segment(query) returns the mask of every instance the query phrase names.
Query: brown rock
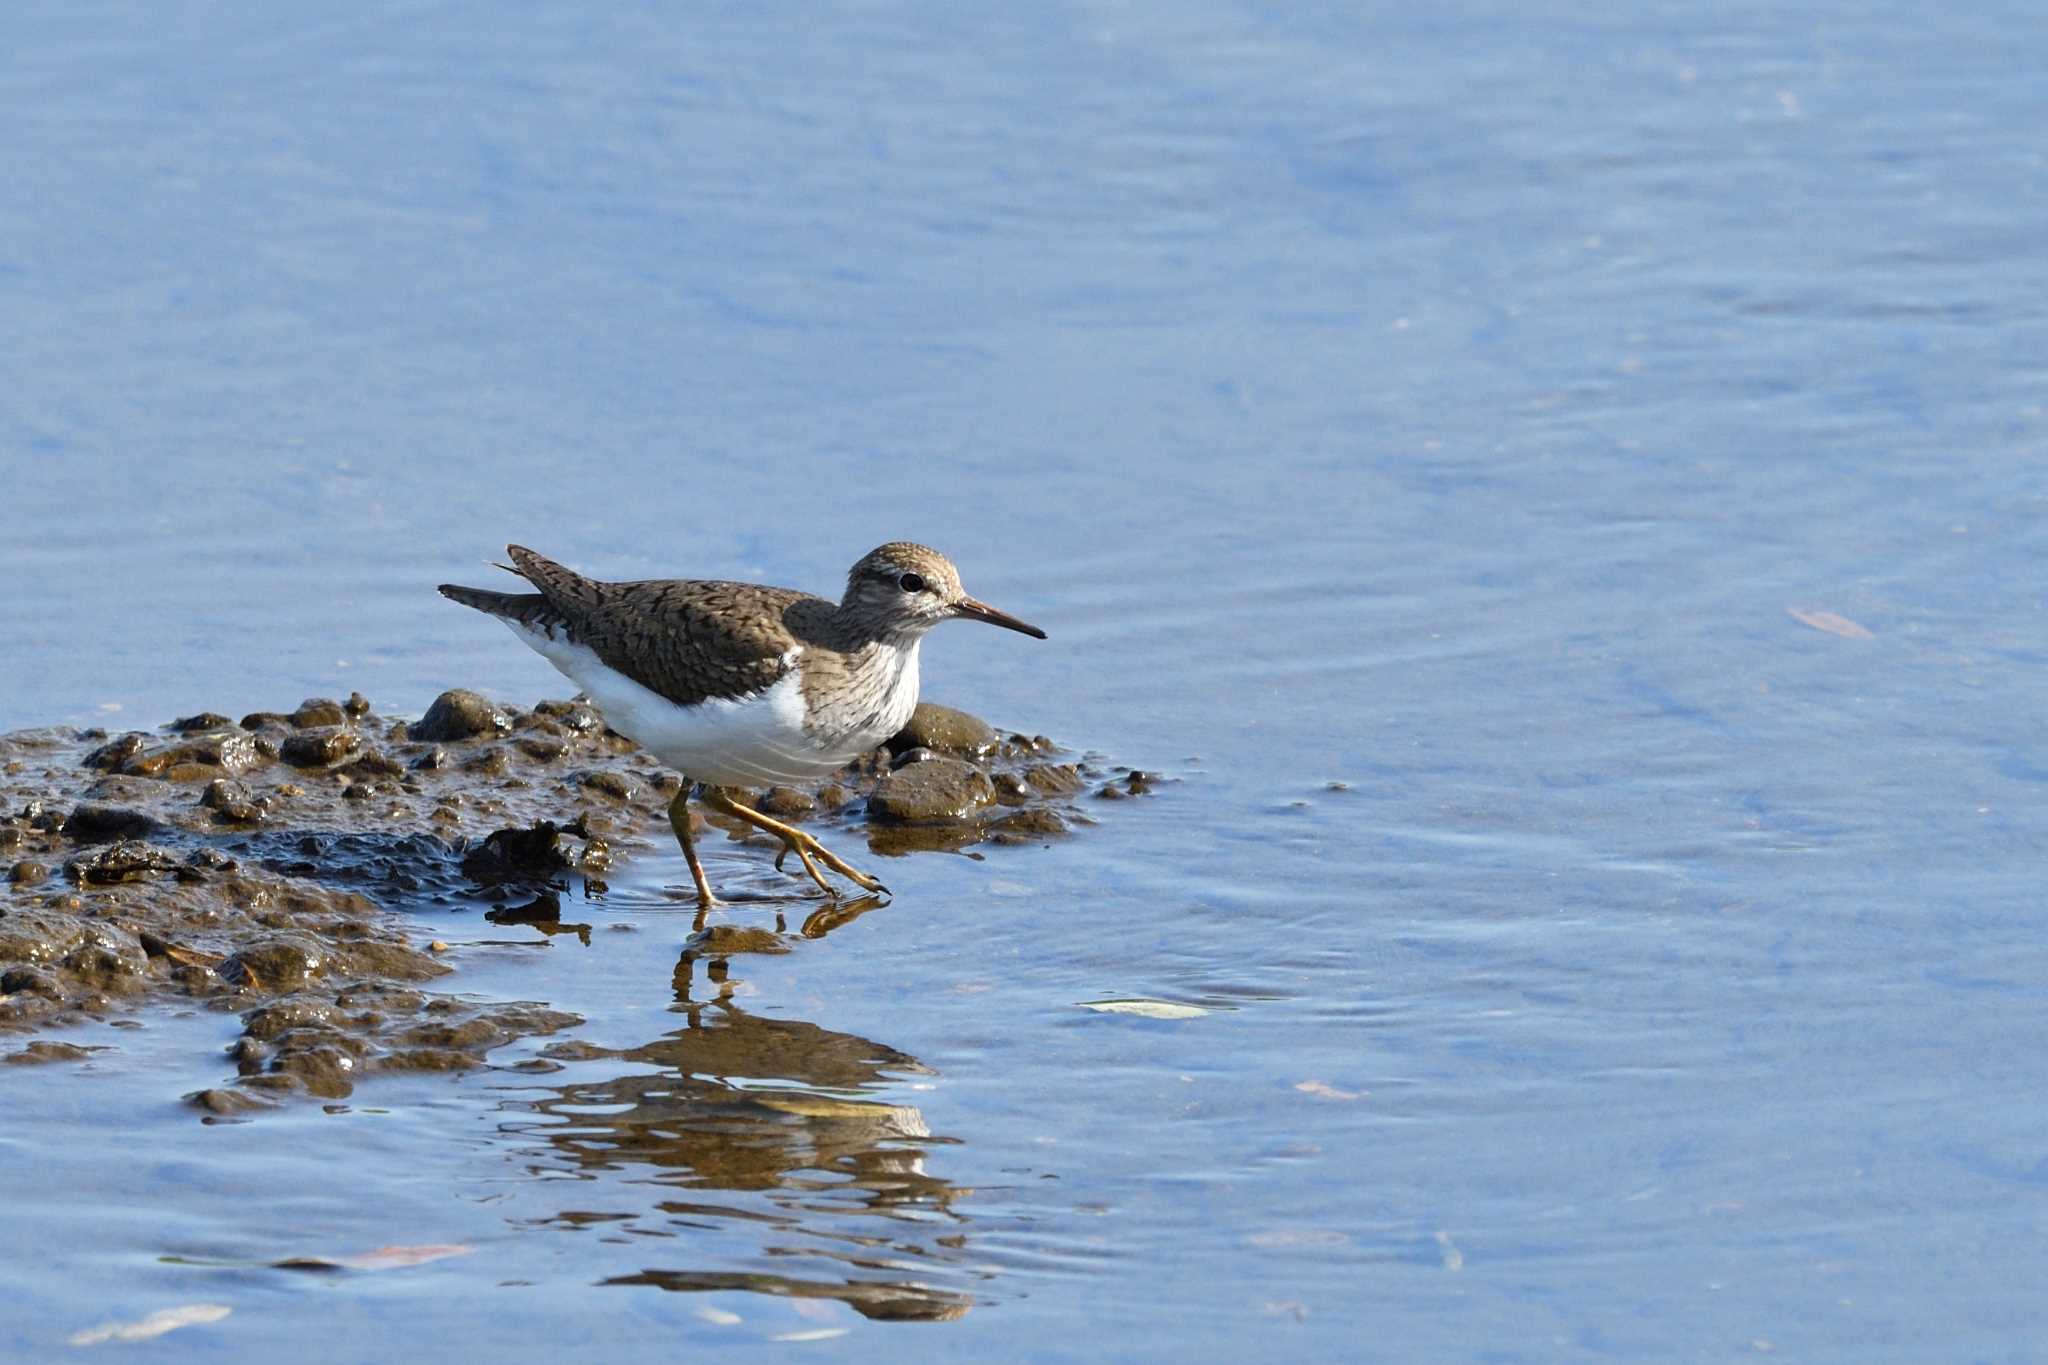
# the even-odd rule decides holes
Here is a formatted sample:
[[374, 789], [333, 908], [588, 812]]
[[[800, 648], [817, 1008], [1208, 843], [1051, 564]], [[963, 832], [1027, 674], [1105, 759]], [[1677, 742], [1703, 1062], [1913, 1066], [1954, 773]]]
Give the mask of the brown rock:
[[936, 758], [887, 773], [868, 799], [869, 820], [891, 823], [921, 824], [959, 821], [994, 800], [994, 789], [987, 775], [971, 764], [957, 758]]
[[909, 721], [899, 733], [886, 741], [886, 747], [894, 754], [917, 748], [926, 748], [945, 754], [979, 756], [992, 750], [998, 742], [998, 734], [982, 720], [966, 712], [928, 702], [919, 702]]
[[408, 726], [408, 735], [415, 740], [429, 742], [456, 741], [510, 732], [514, 722], [512, 713], [474, 692], [463, 689], [453, 689], [438, 696], [422, 719]]

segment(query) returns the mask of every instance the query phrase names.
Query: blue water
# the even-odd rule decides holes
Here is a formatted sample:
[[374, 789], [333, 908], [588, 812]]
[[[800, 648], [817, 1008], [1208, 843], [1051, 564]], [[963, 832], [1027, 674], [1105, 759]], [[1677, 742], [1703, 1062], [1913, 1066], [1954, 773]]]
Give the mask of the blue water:
[[[736, 576], [829, 591], [872, 543], [912, 537], [953, 553], [971, 591], [1049, 630], [1048, 642], [950, 626], [927, 649], [926, 694], [1175, 779], [1060, 846], [891, 864], [895, 903], [819, 939], [677, 983], [679, 862], [650, 858], [590, 909], [592, 947], [460, 950], [458, 989], [562, 1003], [610, 1059], [360, 1090], [349, 1105], [203, 1128], [176, 1096], [223, 1079], [230, 1018], [146, 1019], [85, 1068], [8, 1069], [0, 1156], [18, 1252], [0, 1344], [43, 1359], [77, 1329], [196, 1301], [236, 1311], [158, 1340], [158, 1358], [370, 1358], [406, 1349], [541, 1359], [602, 1339], [623, 1359], [697, 1349], [889, 1353], [961, 1357], [1712, 1357], [2026, 1359], [2043, 1330], [2043, 1061], [2044, 635], [2048, 36], [2023, 5], [1249, 7], [1201, 1], [1043, 8], [757, 7], [15, 5], [0, 15], [0, 413], [1, 725], [137, 725], [357, 691], [400, 714], [459, 684], [526, 701], [564, 690], [542, 661], [430, 591], [519, 539], [601, 577]], [[413, 1269], [309, 1280], [263, 1261], [443, 1241], [477, 1250]], [[851, 1280], [907, 1284], [965, 1314], [921, 1326], [868, 1317], [828, 1291]], [[1172, 1021], [1079, 1008], [1121, 997], [1204, 1010]], [[756, 851], [731, 849], [713, 875], [759, 874]]]

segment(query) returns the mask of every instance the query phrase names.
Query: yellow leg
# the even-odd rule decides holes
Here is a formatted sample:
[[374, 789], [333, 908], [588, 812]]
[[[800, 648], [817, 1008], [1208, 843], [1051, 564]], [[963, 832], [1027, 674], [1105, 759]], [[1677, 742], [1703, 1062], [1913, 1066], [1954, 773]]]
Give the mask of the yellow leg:
[[707, 910], [717, 904], [696, 852], [690, 826], [690, 817], [687, 807], [691, 784], [685, 779], [682, 789], [669, 807], [670, 822], [680, 844], [696, 886], [701, 910]]
[[820, 873], [813, 857], [868, 891], [887, 894], [887, 888], [877, 880], [857, 870], [829, 851], [813, 836], [729, 799], [718, 788], [706, 786], [703, 798], [712, 808], [756, 827], [782, 840], [786, 850], [796, 852], [809, 876], [828, 896], [837, 897], [838, 892]]

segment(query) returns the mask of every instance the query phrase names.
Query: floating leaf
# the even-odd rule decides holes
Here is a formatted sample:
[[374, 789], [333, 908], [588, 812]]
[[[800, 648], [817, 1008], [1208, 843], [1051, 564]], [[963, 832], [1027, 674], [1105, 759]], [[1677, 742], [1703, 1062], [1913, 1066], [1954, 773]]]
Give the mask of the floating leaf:
[[1300, 1092], [1331, 1100], [1350, 1101], [1361, 1099], [1363, 1092], [1352, 1092], [1339, 1089], [1320, 1080], [1310, 1079], [1296, 1084], [1295, 1089]]
[[1150, 1018], [1176, 1020], [1201, 1017], [1210, 1011], [1197, 1006], [1145, 999], [1114, 999], [1105, 1001], [1082, 1002], [1082, 1007], [1101, 1012], [1137, 1015]]
[[1788, 608], [1788, 614], [1809, 627], [1846, 638], [1857, 639], [1874, 639], [1873, 632], [1854, 621], [1832, 612]]
[[716, 1325], [727, 1326], [740, 1324], [744, 1319], [738, 1314], [719, 1308], [707, 1306], [696, 1309], [696, 1316], [705, 1321]]
[[72, 1346], [96, 1345], [112, 1341], [129, 1342], [151, 1339], [182, 1327], [216, 1322], [230, 1315], [232, 1310], [229, 1306], [213, 1304], [192, 1304], [157, 1312], [135, 1321], [124, 1323], [111, 1323], [76, 1333], [68, 1339]]
[[826, 1340], [846, 1335], [849, 1329], [842, 1327], [788, 1332], [770, 1335], [767, 1340], [778, 1342], [804, 1342]]
[[411, 1267], [450, 1257], [471, 1254], [475, 1248], [461, 1244], [425, 1244], [421, 1245], [390, 1245], [367, 1252], [329, 1257], [295, 1257], [270, 1263], [274, 1268], [315, 1271], [346, 1269], [372, 1271]]

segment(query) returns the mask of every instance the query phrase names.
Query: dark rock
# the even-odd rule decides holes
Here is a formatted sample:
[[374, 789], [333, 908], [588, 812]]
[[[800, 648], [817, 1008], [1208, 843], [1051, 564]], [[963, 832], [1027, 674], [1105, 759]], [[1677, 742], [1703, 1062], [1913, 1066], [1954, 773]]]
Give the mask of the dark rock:
[[351, 1093], [356, 1077], [357, 1059], [341, 1048], [323, 1044], [293, 1048], [278, 1055], [271, 1061], [269, 1075], [293, 1077], [309, 1094], [324, 1098], [342, 1098]]
[[396, 759], [384, 753], [369, 752], [363, 754], [348, 770], [353, 774], [367, 776], [397, 778], [403, 777], [408, 769]]
[[226, 779], [216, 779], [209, 783], [200, 798], [199, 805], [216, 811], [216, 818], [225, 822], [236, 823], [254, 822], [261, 819], [269, 804], [268, 798], [254, 798], [243, 784]]
[[188, 1094], [183, 1098], [196, 1107], [216, 1115], [231, 1116], [275, 1107], [273, 1103], [247, 1091], [227, 1088], [210, 1088]]
[[147, 736], [132, 731], [89, 752], [82, 761], [84, 767], [110, 771], [121, 770], [128, 761], [144, 752], [147, 747]]
[[622, 801], [631, 801], [638, 793], [637, 784], [627, 775], [614, 771], [606, 770], [584, 775], [581, 782], [585, 787]]
[[989, 827], [992, 832], [1024, 836], [1029, 839], [1059, 836], [1068, 832], [1065, 823], [1055, 811], [1043, 807], [1017, 811], [996, 820]]
[[49, 867], [40, 861], [32, 860], [22, 860], [13, 865], [9, 873], [10, 882], [18, 886], [34, 886], [45, 880], [49, 874]]
[[169, 748], [148, 753], [131, 760], [123, 771], [172, 781], [209, 780], [220, 773], [239, 774], [268, 762], [272, 757], [255, 737], [239, 734], [213, 734], [191, 739]]
[[341, 1015], [333, 1005], [315, 1001], [287, 1001], [259, 1008], [244, 1016], [244, 1031], [247, 1036], [264, 1041], [274, 1040], [291, 1031], [303, 1029], [338, 1029], [342, 1022]]
[[364, 741], [355, 731], [342, 728], [323, 728], [294, 734], [281, 744], [278, 755], [284, 762], [300, 768], [333, 768], [356, 757], [362, 748]]
[[767, 790], [756, 809], [763, 813], [783, 819], [798, 819], [815, 813], [819, 803], [811, 795], [787, 786], [774, 786]]
[[293, 728], [291, 717], [283, 713], [271, 712], [255, 712], [244, 716], [239, 723], [241, 729], [253, 731], [269, 728], [274, 729], [284, 729]]
[[0, 853], [10, 852], [16, 850], [23, 844], [25, 837], [20, 829], [10, 825], [0, 825]]
[[41, 831], [54, 831], [60, 829], [66, 817], [65, 811], [60, 807], [52, 806], [41, 800], [31, 800], [25, 804], [18, 818], [31, 829]]
[[11, 1065], [28, 1065], [64, 1061], [82, 1061], [90, 1058], [92, 1051], [76, 1045], [50, 1040], [38, 1040], [29, 1044], [20, 1051], [9, 1054], [0, 1060]]
[[877, 785], [868, 802], [869, 819], [892, 823], [930, 823], [960, 820], [994, 800], [993, 786], [985, 773], [961, 759], [939, 757], [888, 773]]
[[474, 881], [486, 885], [548, 877], [569, 867], [570, 863], [560, 847], [558, 827], [551, 822], [542, 821], [529, 828], [508, 828], [495, 831], [462, 858], [462, 872]]
[[178, 865], [177, 859], [167, 852], [145, 843], [131, 840], [115, 844], [89, 855], [75, 859], [66, 865], [66, 875], [76, 882], [87, 885], [105, 885], [144, 879], [160, 873], [175, 871]]
[[890, 765], [892, 769], [899, 769], [915, 763], [926, 761], [940, 756], [935, 749], [920, 746], [903, 750], [895, 755]]
[[124, 941], [108, 933], [99, 933], [68, 951], [56, 964], [73, 979], [110, 994], [127, 994], [140, 990], [147, 967], [147, 957], [139, 942]]
[[411, 739], [430, 742], [456, 741], [508, 732], [513, 728], [513, 714], [477, 693], [463, 689], [452, 689], [438, 697], [421, 720], [407, 727]]
[[561, 758], [567, 751], [567, 746], [562, 740], [540, 735], [529, 735], [518, 739], [516, 746], [526, 756], [540, 762], [551, 762]]
[[604, 725], [601, 715], [589, 703], [572, 701], [542, 701], [533, 708], [535, 714], [553, 719], [574, 733], [583, 734], [601, 731]]
[[928, 702], [919, 702], [903, 730], [886, 741], [886, 747], [894, 754], [921, 747], [948, 754], [979, 756], [993, 749], [999, 740], [996, 732], [984, 722], [969, 713]]
[[158, 823], [144, 812], [123, 807], [97, 804], [81, 804], [71, 811], [62, 828], [62, 833], [78, 842], [100, 842], [117, 839], [138, 837], [154, 832]]
[[1079, 791], [1083, 784], [1083, 779], [1074, 764], [1037, 764], [1027, 769], [1023, 774], [1023, 780], [1034, 790], [1042, 794], [1051, 796], [1066, 795]]
[[242, 988], [282, 993], [290, 991], [325, 974], [327, 964], [324, 949], [312, 939], [299, 936], [285, 936], [247, 946], [222, 962], [217, 969], [222, 980]]
[[55, 999], [61, 991], [56, 981], [48, 974], [35, 968], [26, 966], [16, 966], [0, 974], [0, 995], [35, 994]]
[[339, 702], [323, 698], [311, 698], [302, 702], [289, 718], [294, 727], [304, 729], [331, 727], [345, 724], [349, 716]]
[[353, 691], [343, 704], [343, 709], [349, 717], [360, 717], [368, 715], [371, 710], [371, 703], [358, 691]]
[[212, 712], [202, 712], [176, 721], [169, 727], [174, 733], [185, 734], [228, 729], [235, 723], [227, 716]]
[[413, 760], [409, 768], [415, 771], [437, 771], [446, 767], [451, 760], [447, 750], [437, 745]]

